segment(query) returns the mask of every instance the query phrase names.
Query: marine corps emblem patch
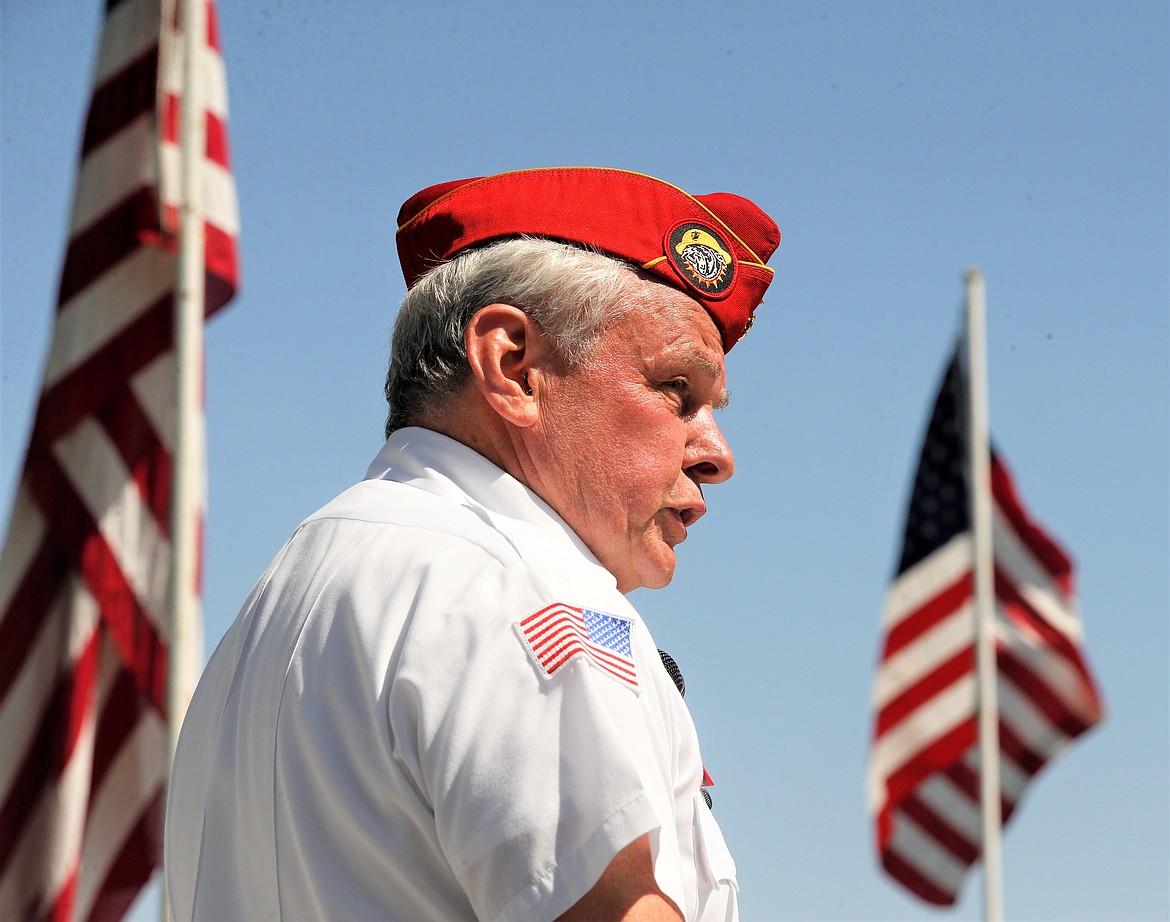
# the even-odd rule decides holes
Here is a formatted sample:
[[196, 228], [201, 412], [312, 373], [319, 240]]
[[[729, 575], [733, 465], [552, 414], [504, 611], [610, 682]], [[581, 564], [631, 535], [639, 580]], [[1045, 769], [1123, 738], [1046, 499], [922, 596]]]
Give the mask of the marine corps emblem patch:
[[667, 234], [665, 244], [666, 255], [672, 261], [682, 278], [705, 298], [719, 298], [729, 293], [735, 280], [737, 265], [730, 248], [718, 233], [709, 227], [693, 222], [685, 222], [678, 225]]

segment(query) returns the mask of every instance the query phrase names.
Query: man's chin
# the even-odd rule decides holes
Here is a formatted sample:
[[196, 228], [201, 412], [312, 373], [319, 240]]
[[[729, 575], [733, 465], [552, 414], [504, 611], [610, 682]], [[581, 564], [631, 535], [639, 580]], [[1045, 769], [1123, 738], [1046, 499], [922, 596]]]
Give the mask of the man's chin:
[[623, 588], [619, 579], [619, 590], [626, 594], [636, 588], [659, 589], [666, 587], [672, 580], [675, 572], [676, 560], [674, 550], [664, 545], [660, 552], [654, 560], [648, 562], [635, 577], [631, 585], [627, 588]]

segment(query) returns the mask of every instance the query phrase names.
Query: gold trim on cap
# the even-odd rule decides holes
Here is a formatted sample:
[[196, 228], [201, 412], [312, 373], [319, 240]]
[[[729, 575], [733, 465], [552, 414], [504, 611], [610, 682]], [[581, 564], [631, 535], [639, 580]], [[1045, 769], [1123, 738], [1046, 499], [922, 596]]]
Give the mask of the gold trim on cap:
[[[608, 167], [576, 166], [564, 166], [560, 167], [543, 167], [509, 171], [472, 179], [458, 186], [431, 202], [396, 229], [395, 236], [400, 233], [423, 213], [457, 192], [482, 182], [508, 176], [527, 173], [565, 171], [587, 171], [617, 173], [645, 178], [674, 190], [691, 201], [709, 215], [713, 221], [739, 243], [742, 248], [757, 261], [745, 263], [769, 269], [756, 253], [721, 219], [694, 196], [677, 186], [652, 175], [630, 170]], [[744, 264], [744, 260], [739, 261]]]

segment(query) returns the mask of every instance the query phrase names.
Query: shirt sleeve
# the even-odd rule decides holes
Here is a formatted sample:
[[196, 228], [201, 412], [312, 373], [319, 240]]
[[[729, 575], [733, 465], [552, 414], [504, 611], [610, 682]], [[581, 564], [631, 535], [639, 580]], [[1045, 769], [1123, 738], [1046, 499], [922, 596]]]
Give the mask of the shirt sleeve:
[[[591, 605], [592, 599], [550, 598], [521, 573], [492, 563], [479, 568], [440, 605], [428, 605], [429, 615], [412, 623], [388, 703], [396, 755], [433, 810], [441, 848], [479, 917], [485, 919], [552, 919], [572, 906], [597, 880], [617, 852], [644, 833], [651, 833], [654, 843], [673, 841], [670, 729], [659, 713], [655, 688], [616, 679], [586, 655], [574, 656], [549, 676], [520, 636], [519, 621], [549, 604]], [[632, 650], [636, 671], [661, 665], [639, 661], [637, 645]], [[610, 603], [625, 601], [615, 594]]]

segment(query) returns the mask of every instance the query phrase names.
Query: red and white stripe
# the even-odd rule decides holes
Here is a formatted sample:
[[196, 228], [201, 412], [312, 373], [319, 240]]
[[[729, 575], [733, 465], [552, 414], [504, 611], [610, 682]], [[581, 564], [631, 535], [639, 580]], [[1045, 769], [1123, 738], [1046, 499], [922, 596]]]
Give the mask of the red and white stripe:
[[[0, 919], [112, 919], [121, 917], [159, 862], [166, 753], [166, 690], [168, 663], [169, 504], [174, 433], [173, 304], [176, 280], [177, 136], [176, 12], [155, 0], [122, 0], [108, 4], [82, 151], [53, 335], [32, 434], [0, 564]], [[209, 10], [209, 27], [200, 67], [208, 115], [208, 142], [202, 166], [206, 236], [207, 315], [221, 308], [236, 291], [238, 216], [226, 144], [226, 89], [213, 8]], [[175, 654], [201, 659], [201, 650], [183, 650]]]
[[[967, 531], [901, 574], [889, 591], [884, 618], [885, 642], [873, 696], [876, 724], [868, 777], [870, 807], [876, 821], [879, 852], [886, 871], [919, 896], [935, 904], [953, 904], [967, 869], [981, 856], [981, 835], [971, 535]], [[1033, 775], [1102, 716], [1102, 704], [1079, 648], [1082, 639], [1069, 558], [1025, 513], [1005, 467], [993, 456], [992, 469], [1000, 750], [1001, 806], [1006, 823]]]

